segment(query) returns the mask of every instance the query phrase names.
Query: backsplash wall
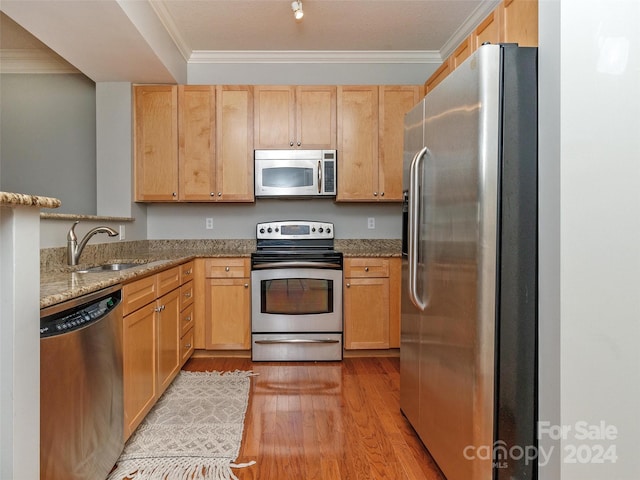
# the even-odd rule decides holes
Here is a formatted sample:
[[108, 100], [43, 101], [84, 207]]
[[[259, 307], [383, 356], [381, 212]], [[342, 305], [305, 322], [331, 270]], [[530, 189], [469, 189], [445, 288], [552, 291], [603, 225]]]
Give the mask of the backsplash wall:
[[[164, 239], [246, 239], [255, 238], [255, 223], [279, 220], [308, 220], [334, 222], [336, 238], [373, 239], [401, 239], [401, 203], [336, 203], [332, 200], [324, 199], [302, 200], [257, 199], [254, 204], [149, 204], [147, 208], [147, 238], [151, 240]], [[375, 218], [375, 229], [367, 229], [367, 223], [369, 217]], [[205, 229], [206, 218], [213, 218], [213, 229]]]

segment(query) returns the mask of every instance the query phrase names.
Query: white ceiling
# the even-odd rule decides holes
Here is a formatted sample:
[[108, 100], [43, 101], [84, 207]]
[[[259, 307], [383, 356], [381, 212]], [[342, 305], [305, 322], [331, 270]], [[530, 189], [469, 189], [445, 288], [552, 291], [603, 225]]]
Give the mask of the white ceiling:
[[[290, 0], [1, 0], [0, 9], [18, 24], [94, 81], [169, 82], [187, 83], [187, 67], [188, 63], [287, 62], [339, 63], [350, 62], [383, 63], [440, 63], [486, 14], [494, 8], [499, 0], [302, 0], [305, 14], [301, 21], [294, 20]], [[14, 45], [7, 47], [4, 33], [2, 50], [20, 50]]]

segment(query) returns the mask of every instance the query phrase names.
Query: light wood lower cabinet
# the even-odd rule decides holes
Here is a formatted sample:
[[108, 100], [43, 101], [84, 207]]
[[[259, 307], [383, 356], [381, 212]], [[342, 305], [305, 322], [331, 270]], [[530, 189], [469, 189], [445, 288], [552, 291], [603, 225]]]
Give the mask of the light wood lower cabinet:
[[251, 303], [250, 274], [250, 264], [248, 258], [217, 258], [205, 260], [205, 323], [204, 327], [205, 341], [205, 348], [211, 350], [250, 350], [250, 307]]
[[365, 349], [386, 349], [399, 347], [400, 295], [400, 258], [379, 258], [346, 258], [344, 264], [344, 344], [346, 350]]
[[193, 304], [193, 293], [184, 301], [182, 296], [190, 291], [191, 281], [181, 286], [181, 267], [173, 267], [157, 274], [123, 285], [123, 369], [124, 391], [124, 434], [126, 439], [131, 435], [175, 377], [193, 349], [185, 350], [182, 343], [183, 339], [193, 334], [193, 324], [189, 327], [185, 326], [184, 315]]

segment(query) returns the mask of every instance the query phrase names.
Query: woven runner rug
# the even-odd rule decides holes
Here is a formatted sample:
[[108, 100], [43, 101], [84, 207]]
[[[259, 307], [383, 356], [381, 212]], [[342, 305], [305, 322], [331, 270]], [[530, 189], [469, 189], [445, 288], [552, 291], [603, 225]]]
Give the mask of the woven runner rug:
[[228, 372], [191, 372], [181, 371], [128, 441], [117, 463], [117, 467], [106, 480], [224, 480], [237, 479], [231, 469], [244, 467], [256, 463], [234, 464], [240, 449], [249, 394], [251, 372], [242, 371]]

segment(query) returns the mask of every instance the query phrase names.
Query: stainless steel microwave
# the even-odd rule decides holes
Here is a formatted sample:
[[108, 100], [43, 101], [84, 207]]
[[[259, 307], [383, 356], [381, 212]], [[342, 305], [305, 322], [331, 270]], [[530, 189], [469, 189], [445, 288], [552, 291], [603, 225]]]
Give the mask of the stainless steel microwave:
[[337, 173], [336, 150], [255, 150], [254, 154], [255, 164], [255, 197], [336, 197], [336, 177]]

